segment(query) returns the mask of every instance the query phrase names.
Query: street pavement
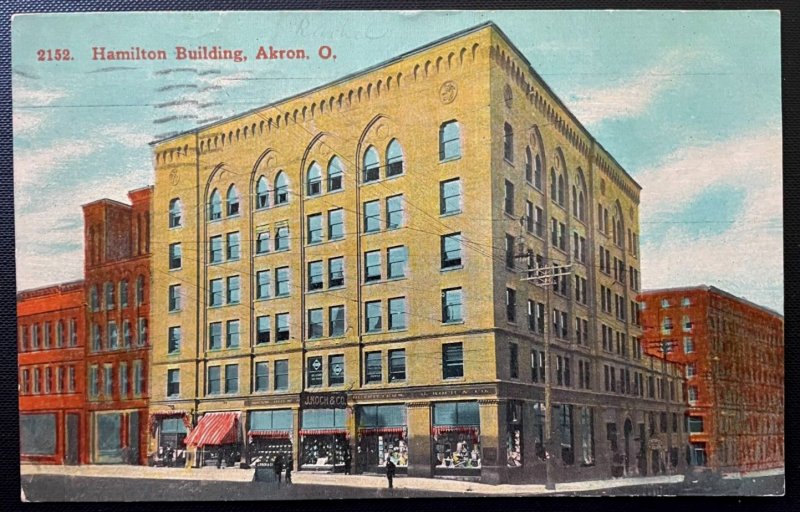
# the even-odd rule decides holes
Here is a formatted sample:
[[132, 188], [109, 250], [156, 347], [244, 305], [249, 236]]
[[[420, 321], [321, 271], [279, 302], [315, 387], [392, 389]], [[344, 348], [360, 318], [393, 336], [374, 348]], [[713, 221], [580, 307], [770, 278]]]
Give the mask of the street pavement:
[[543, 485], [492, 485], [456, 480], [417, 478], [401, 476], [394, 478], [395, 489], [389, 490], [385, 477], [374, 475], [352, 475], [297, 472], [293, 474], [293, 484], [253, 481], [254, 470], [206, 468], [202, 469], [160, 468], [132, 466], [48, 466], [22, 465], [20, 482], [29, 501], [131, 501], [252, 500], [335, 499], [492, 496], [513, 497], [530, 496], [623, 495], [754, 495], [783, 493], [783, 473], [777, 473], [751, 478], [705, 481], [684, 481], [683, 475], [558, 483], [555, 491], [547, 491]]

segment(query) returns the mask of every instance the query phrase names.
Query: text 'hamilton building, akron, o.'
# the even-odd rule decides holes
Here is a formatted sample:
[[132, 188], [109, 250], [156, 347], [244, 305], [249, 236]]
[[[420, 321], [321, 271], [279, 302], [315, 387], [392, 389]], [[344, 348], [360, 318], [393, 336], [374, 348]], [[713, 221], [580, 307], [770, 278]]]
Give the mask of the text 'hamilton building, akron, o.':
[[[642, 354], [636, 297], [639, 290], [638, 223], [639, 186], [590, 135], [543, 82], [524, 57], [495, 25], [487, 22], [313, 90], [153, 144], [155, 167], [152, 239], [151, 451], [172, 447], [193, 466], [270, 463], [279, 452], [290, 457], [298, 470], [336, 470], [350, 463], [354, 472], [376, 472], [391, 458], [401, 472], [417, 476], [479, 476], [483, 482], [544, 481], [546, 452], [551, 458], [551, 477], [558, 480], [667, 473], [685, 464], [684, 401], [680, 368]], [[550, 435], [545, 421], [546, 381], [552, 390]]]

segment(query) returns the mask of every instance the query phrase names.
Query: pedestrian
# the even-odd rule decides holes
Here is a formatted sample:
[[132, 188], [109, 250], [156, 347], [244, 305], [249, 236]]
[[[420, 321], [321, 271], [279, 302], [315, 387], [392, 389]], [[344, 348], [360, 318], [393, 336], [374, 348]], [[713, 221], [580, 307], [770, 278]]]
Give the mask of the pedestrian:
[[282, 477], [283, 467], [283, 454], [278, 454], [274, 460], [273, 467], [278, 485], [280, 485]]
[[350, 475], [351, 469], [351, 456], [350, 451], [348, 448], [345, 452], [344, 457], [344, 474], [346, 475]]
[[392, 462], [391, 458], [387, 457], [386, 466], [386, 473], [388, 482], [388, 486], [391, 490], [393, 487], [393, 479], [395, 475], [395, 471], [396, 467], [394, 463]]
[[285, 480], [286, 484], [292, 484], [293, 457], [290, 452], [286, 458], [285, 469]]

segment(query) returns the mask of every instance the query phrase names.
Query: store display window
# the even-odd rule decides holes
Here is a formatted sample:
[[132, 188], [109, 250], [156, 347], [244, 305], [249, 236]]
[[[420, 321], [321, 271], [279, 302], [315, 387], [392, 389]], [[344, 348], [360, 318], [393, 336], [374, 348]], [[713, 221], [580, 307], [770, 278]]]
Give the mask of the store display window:
[[358, 438], [357, 449], [359, 465], [363, 470], [385, 467], [387, 460], [391, 460], [399, 468], [405, 468], [408, 464], [408, 450], [406, 420], [406, 405], [376, 405], [374, 406], [363, 406], [358, 408]]
[[507, 430], [506, 443], [507, 463], [508, 467], [519, 467], [523, 465], [523, 451], [522, 446], [523, 434], [522, 405], [518, 402], [510, 401], [507, 405]]
[[433, 464], [438, 468], [467, 469], [481, 467], [480, 431], [479, 408], [477, 402], [444, 402], [433, 404], [434, 418], [432, 432], [434, 446], [433, 455], [435, 459]]
[[346, 427], [346, 409], [310, 409], [302, 411], [300, 435], [300, 468], [305, 469], [334, 469], [338, 466], [345, 466], [345, 460], [349, 457], [349, 445]]
[[258, 411], [251, 412], [249, 416], [249, 426], [248, 437], [249, 447], [248, 451], [251, 465], [272, 465], [276, 457], [281, 453], [287, 460], [292, 453], [293, 445], [292, 441], [293, 415], [290, 409], [282, 410]]

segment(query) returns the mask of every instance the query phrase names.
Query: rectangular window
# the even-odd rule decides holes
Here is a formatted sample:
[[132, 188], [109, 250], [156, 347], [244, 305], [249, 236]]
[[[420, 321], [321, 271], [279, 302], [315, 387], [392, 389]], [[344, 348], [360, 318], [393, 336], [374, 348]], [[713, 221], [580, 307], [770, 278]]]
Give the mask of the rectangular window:
[[290, 339], [290, 318], [289, 313], [280, 313], [276, 315], [276, 342], [287, 341]]
[[381, 224], [380, 219], [380, 202], [376, 200], [364, 202], [363, 209], [364, 207], [364, 229], [365, 233], [378, 232], [380, 229]]
[[402, 194], [386, 198], [386, 229], [389, 230], [396, 229], [402, 227], [404, 214], [403, 209], [403, 198]]
[[223, 305], [223, 284], [222, 279], [212, 279], [209, 283], [209, 307], [215, 307]]
[[73, 347], [77, 346], [78, 342], [77, 323], [76, 319], [69, 319], [69, 347]]
[[688, 401], [690, 404], [694, 404], [697, 402], [698, 396], [698, 388], [695, 386], [688, 386], [687, 389], [687, 393]]
[[238, 364], [231, 364], [225, 366], [225, 394], [233, 394], [238, 393]]
[[463, 321], [462, 300], [462, 292], [461, 288], [454, 288], [450, 289], [446, 289], [442, 291], [442, 322], [445, 323], [459, 322]]
[[116, 323], [112, 321], [110, 321], [107, 326], [108, 349], [113, 350], [119, 347], [118, 333], [118, 329]]
[[113, 397], [113, 391], [114, 383], [113, 368], [112, 364], [105, 364], [103, 370], [103, 375], [104, 395], [107, 400], [111, 400]]
[[264, 392], [268, 390], [269, 382], [269, 362], [257, 362], [255, 365], [254, 391], [259, 392]]
[[288, 296], [290, 292], [290, 282], [289, 267], [280, 267], [275, 270], [276, 276], [276, 296], [281, 297]]
[[392, 247], [387, 250], [387, 258], [388, 262], [387, 275], [387, 279], [392, 279], [405, 277], [406, 273], [407, 255], [407, 250], [405, 246], [398, 246], [396, 247]]
[[182, 265], [181, 252], [181, 243], [173, 243], [169, 245], [169, 269], [172, 270], [176, 269], [180, 269]]
[[[113, 283], [105, 283], [105, 294], [106, 310], [113, 310], [115, 307], [115, 288]], [[45, 346], [49, 346], [49, 323], [44, 323], [44, 342]]]
[[68, 389], [67, 387], [68, 392], [72, 393], [76, 391], [76, 372], [74, 366], [69, 366], [67, 370], [67, 375]]
[[264, 344], [270, 342], [271, 334], [271, 318], [268, 316], [259, 316], [256, 320], [256, 344]]
[[514, 249], [515, 237], [511, 235], [505, 234], [505, 262], [506, 268], [510, 270], [514, 270], [515, 266], [515, 258]]
[[269, 298], [271, 293], [271, 272], [268, 270], [261, 270], [256, 272], [256, 286], [255, 295], [257, 300]]
[[532, 202], [526, 199], [526, 205], [525, 222], [526, 230], [531, 234], [534, 230], [534, 207]]
[[119, 282], [120, 308], [127, 308], [129, 304], [128, 297], [129, 293], [128, 288], [128, 280], [123, 280]]
[[[99, 394], [99, 381], [98, 368], [95, 364], [89, 367], [89, 398], [97, 398]], [[34, 393], [38, 393], [38, 384], [37, 373], [38, 372], [34, 371]], [[74, 367], [70, 367], [72, 368], [74, 375]]]
[[209, 341], [208, 339], [209, 350], [218, 350], [222, 348], [222, 322], [214, 322], [209, 324]]
[[461, 187], [460, 178], [440, 182], [440, 214], [445, 215], [460, 213], [461, 209]]
[[366, 332], [379, 332], [382, 328], [382, 320], [381, 301], [371, 301], [365, 303], [365, 310]]
[[544, 228], [545, 230], [544, 221], [544, 216], [543, 209], [537, 206], [535, 209], [535, 221], [534, 230], [535, 234], [539, 237], [544, 237]]
[[307, 332], [308, 339], [312, 339], [321, 338], [323, 335], [323, 308], [308, 309], [308, 334]]
[[401, 330], [406, 328], [406, 297], [398, 297], [396, 298], [392, 298], [388, 300], [389, 317], [388, 318], [388, 330]]
[[[64, 390], [64, 368], [60, 366], [56, 370], [56, 393], [62, 393]], [[120, 364], [126, 364], [125, 362]]]
[[321, 243], [323, 239], [322, 214], [317, 213], [317, 214], [308, 215], [307, 220], [307, 243], [312, 244]]
[[558, 222], [555, 218], [551, 218], [551, 245], [554, 247], [558, 247]]
[[46, 366], [44, 374], [44, 394], [51, 394], [52, 390], [52, 369]]
[[381, 278], [381, 260], [380, 251], [369, 251], [364, 253], [365, 282], [370, 282], [379, 281]]
[[460, 378], [464, 376], [463, 357], [463, 344], [461, 343], [442, 344], [442, 355], [443, 377], [444, 379], [455, 378]]
[[220, 366], [209, 366], [207, 372], [208, 375], [207, 380], [207, 395], [215, 395], [220, 394], [221, 390], [221, 379]]
[[287, 390], [289, 386], [289, 364], [288, 360], [279, 360], [274, 363], [275, 367], [274, 372], [274, 388], [276, 391]]
[[518, 345], [513, 343], [509, 345], [510, 378], [515, 379], [519, 379], [519, 360]]
[[138, 339], [138, 345], [142, 346], [146, 345], [148, 337], [147, 336], [148, 319], [141, 317], [138, 320], [138, 329], [137, 333]]
[[566, 229], [566, 225], [563, 223], [559, 223], [559, 240], [558, 245], [559, 249], [565, 252], [567, 251], [566, 239], [567, 239]]
[[181, 285], [177, 284], [169, 285], [168, 292], [168, 308], [169, 312], [181, 311]]
[[689, 354], [694, 352], [694, 343], [692, 338], [690, 337], [684, 337], [684, 353]]
[[345, 374], [344, 355], [332, 355], [328, 357], [328, 386], [339, 386], [344, 384]]
[[231, 276], [227, 278], [227, 304], [238, 304], [240, 301], [240, 276]]
[[441, 268], [443, 269], [460, 267], [462, 264], [462, 243], [461, 232], [441, 236]]
[[697, 372], [697, 370], [696, 363], [692, 362], [688, 362], [686, 365], [686, 376], [687, 378], [691, 378], [695, 376]]
[[275, 240], [275, 250], [278, 251], [289, 250], [289, 228], [284, 226], [276, 229]]
[[168, 354], [176, 354], [180, 352], [181, 340], [181, 326], [174, 326], [168, 328]]
[[365, 358], [365, 383], [378, 383], [382, 381], [382, 356], [381, 352], [367, 352]]
[[343, 257], [336, 257], [328, 260], [328, 288], [334, 288], [344, 286], [344, 266]]
[[339, 209], [330, 210], [328, 213], [328, 240], [338, 240], [344, 238], [344, 230], [343, 209], [339, 208]]
[[239, 320], [229, 320], [226, 324], [226, 348], [235, 348], [239, 347], [240, 339], [240, 325]]
[[504, 212], [509, 215], [514, 215], [514, 185], [510, 181], [506, 180], [505, 182], [504, 195]]
[[236, 260], [240, 259], [240, 236], [238, 232], [227, 233], [227, 260]]
[[334, 337], [339, 336], [343, 336], [345, 332], [345, 309], [343, 305], [331, 306], [329, 309], [329, 336]]
[[311, 291], [322, 290], [324, 286], [323, 279], [323, 261], [317, 261], [309, 262], [308, 267], [308, 290]]
[[406, 380], [406, 360], [405, 349], [398, 349], [396, 350], [389, 350], [388, 354], [389, 370], [389, 382], [402, 381]]
[[704, 433], [704, 422], [702, 416], [688, 416], [687, 425], [687, 431], [690, 433]]
[[443, 161], [457, 158], [461, 156], [460, 133], [460, 127], [457, 121], [450, 121], [441, 125], [439, 132], [439, 151], [440, 161]]
[[[101, 330], [100, 326], [96, 324], [91, 324], [92, 336], [92, 351], [96, 352], [102, 350], [102, 339]], [[36, 327], [35, 325], [32, 327]]]
[[323, 372], [324, 372], [322, 356], [307, 357], [307, 387], [320, 387], [323, 383]]
[[506, 314], [508, 322], [516, 322], [516, 292], [514, 289], [508, 288], [506, 290]]
[[270, 236], [269, 231], [262, 231], [257, 234], [256, 243], [256, 254], [264, 254], [270, 252]]

